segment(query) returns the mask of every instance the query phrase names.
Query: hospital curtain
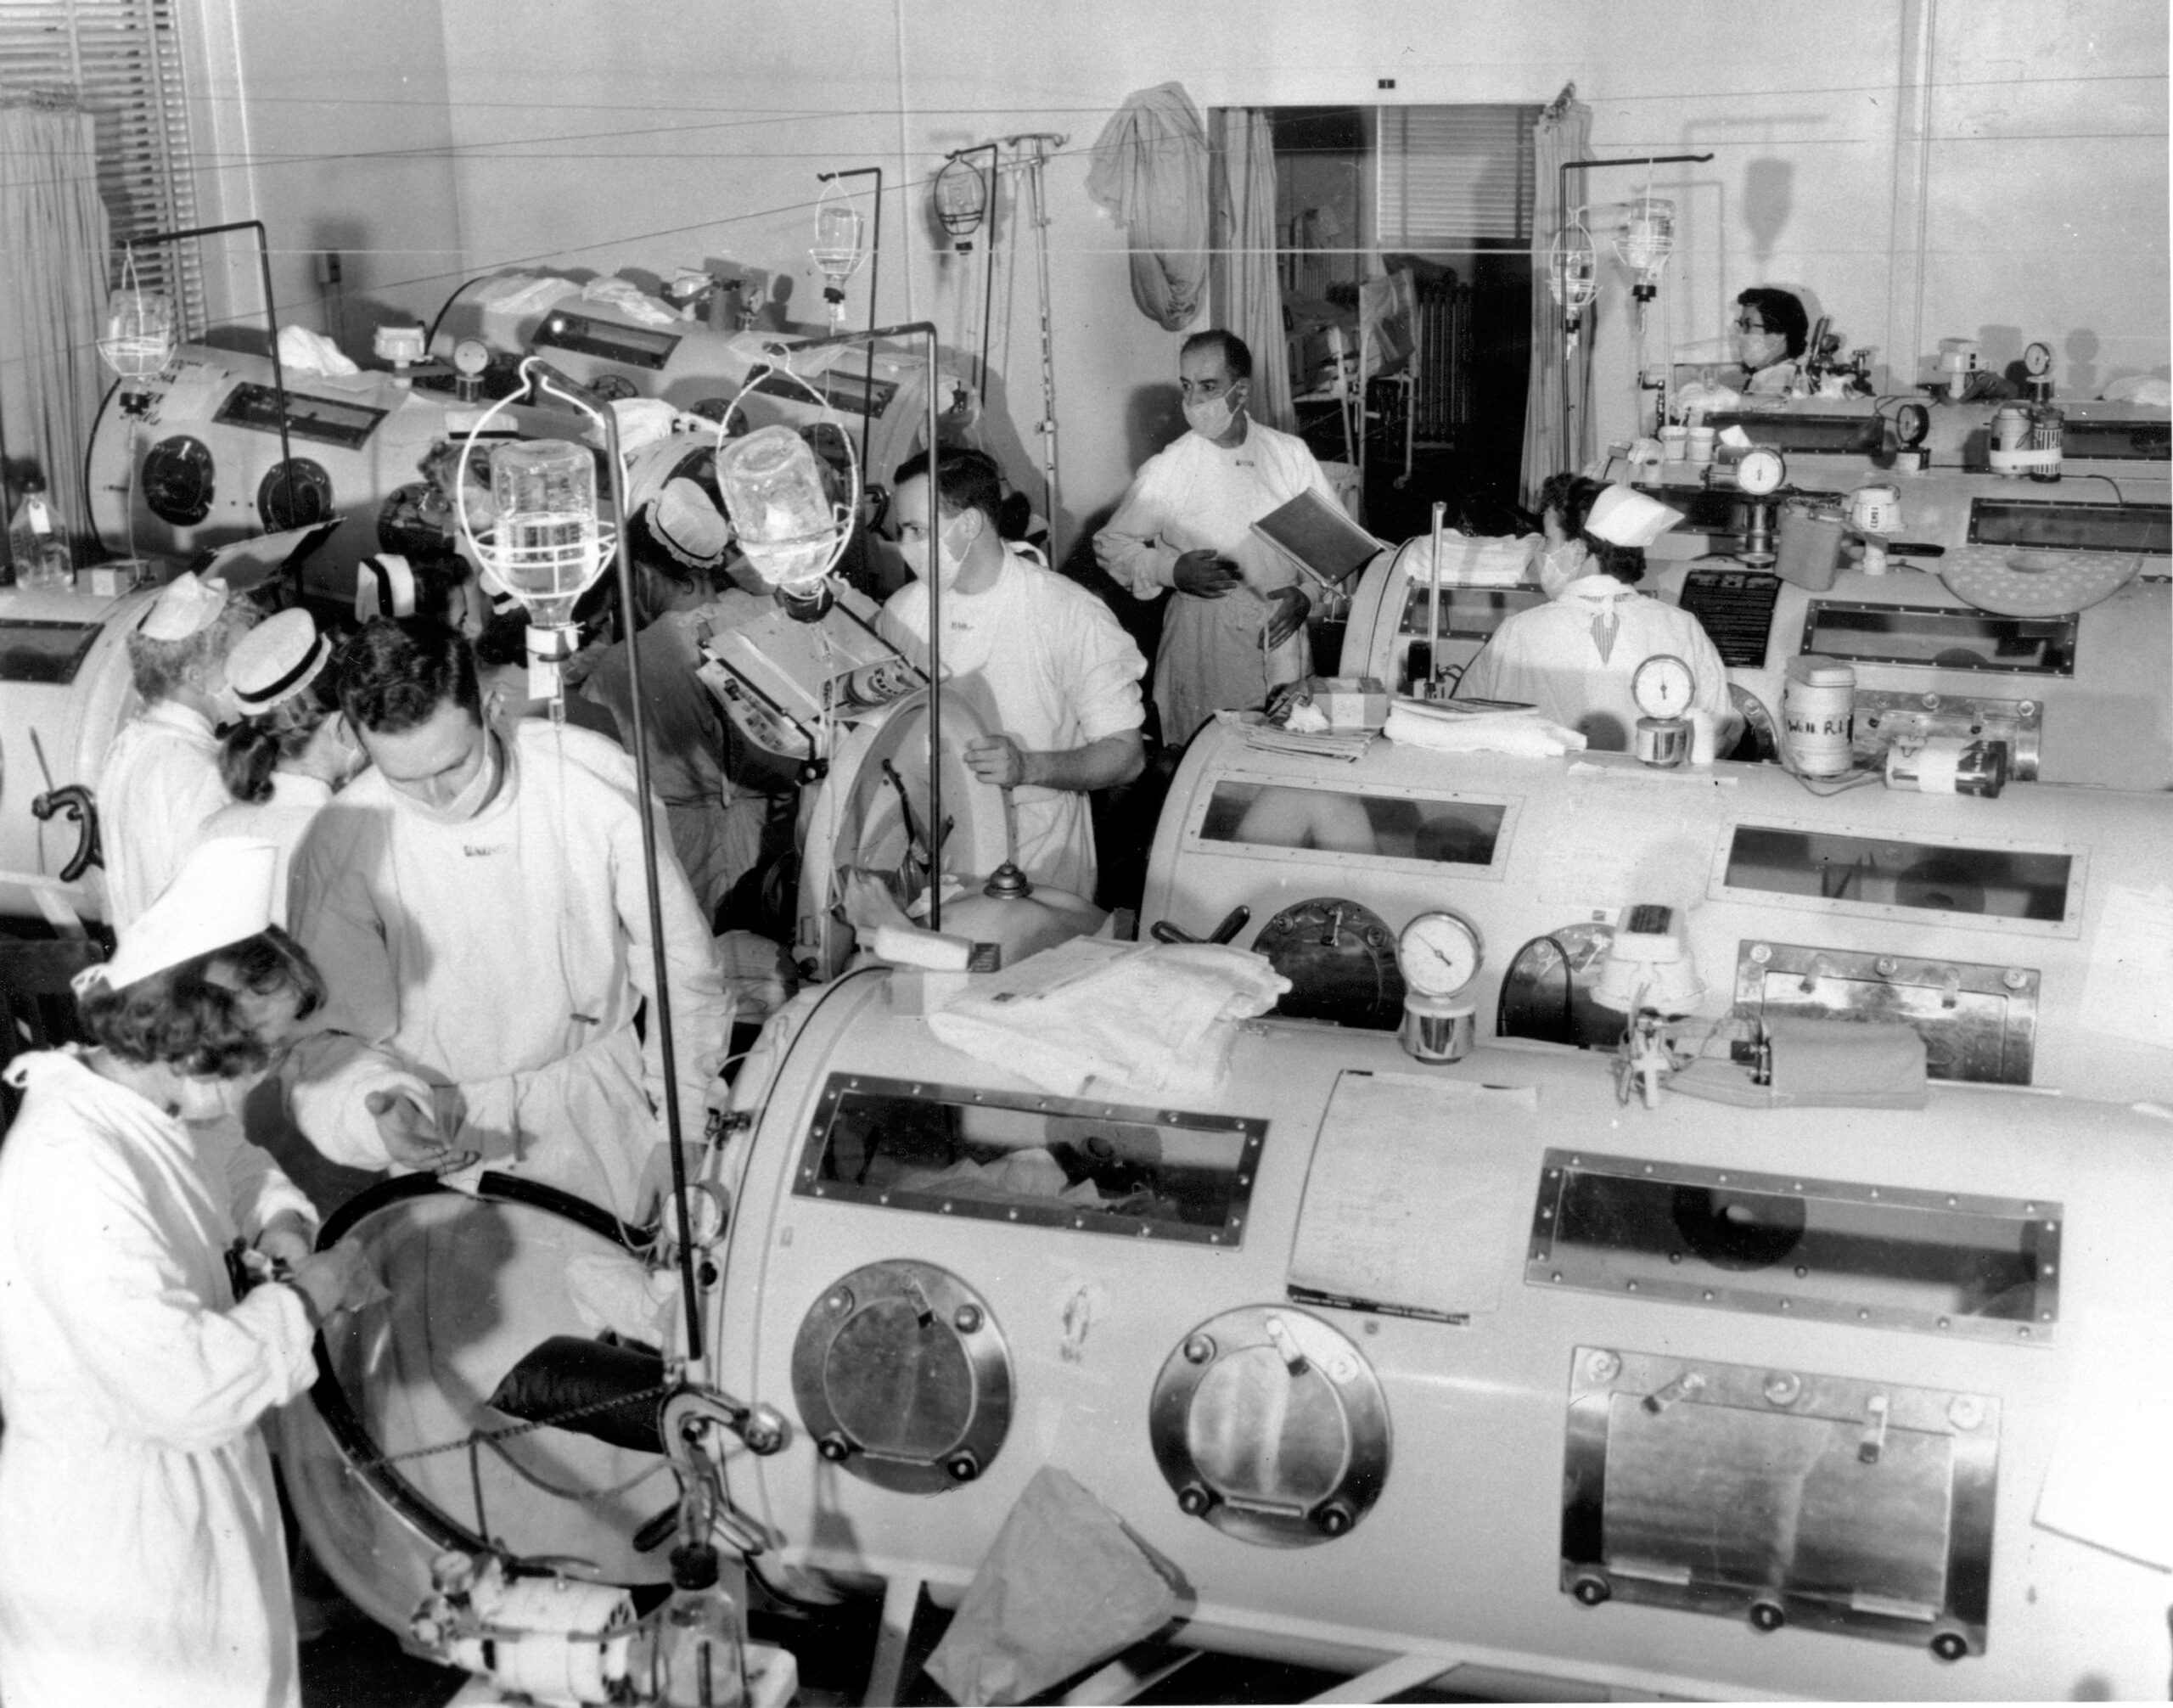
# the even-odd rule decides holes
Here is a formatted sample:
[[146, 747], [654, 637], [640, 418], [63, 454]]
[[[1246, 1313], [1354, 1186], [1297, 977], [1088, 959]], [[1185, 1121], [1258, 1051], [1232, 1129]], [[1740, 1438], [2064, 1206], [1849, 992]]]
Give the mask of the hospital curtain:
[[1266, 110], [1218, 108], [1210, 115], [1214, 215], [1210, 276], [1212, 323], [1237, 334], [1250, 347], [1254, 362], [1249, 409], [1254, 418], [1271, 427], [1291, 431], [1294, 422], [1281, 288], [1277, 271], [1277, 182], [1272, 125]]
[[[1528, 508], [1536, 505], [1540, 484], [1553, 472], [1581, 466], [1586, 458], [1582, 447], [1564, 443], [1564, 407], [1565, 387], [1581, 381], [1588, 364], [1566, 361], [1561, 315], [1552, 292], [1549, 262], [1553, 244], [1565, 212], [1562, 201], [1563, 163], [1586, 157], [1591, 126], [1591, 110], [1575, 102], [1572, 85], [1538, 116], [1535, 127], [1534, 217], [1532, 221], [1531, 351], [1520, 477], [1523, 502]], [[1589, 440], [1588, 409], [1580, 407], [1575, 413], [1579, 438]]]
[[98, 189], [96, 128], [93, 115], [69, 101], [38, 98], [0, 106], [0, 427], [11, 477], [35, 464], [64, 522], [83, 541], [90, 536], [88, 497], [84, 488], [83, 457], [106, 380], [96, 349], [105, 306], [109, 222]]

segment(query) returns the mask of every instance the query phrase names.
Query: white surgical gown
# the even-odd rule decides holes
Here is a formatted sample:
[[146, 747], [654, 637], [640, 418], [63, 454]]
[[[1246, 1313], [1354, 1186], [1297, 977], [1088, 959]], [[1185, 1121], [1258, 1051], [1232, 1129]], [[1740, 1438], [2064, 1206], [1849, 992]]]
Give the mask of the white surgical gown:
[[279, 1512], [259, 1419], [312, 1381], [312, 1332], [298, 1292], [269, 1285], [234, 1303], [222, 1253], [284, 1210], [309, 1207], [263, 1154], [236, 1139], [233, 1123], [188, 1126], [63, 1052], [19, 1057], [8, 1075], [28, 1088], [21, 1113], [0, 1149], [0, 1696], [9, 1708], [243, 1708], [298, 1702], [295, 1639]]
[[[1099, 598], [1010, 548], [996, 586], [979, 595], [944, 595], [944, 671], [993, 733], [1003, 733], [1028, 752], [1064, 752], [1142, 726], [1145, 715], [1138, 683], [1146, 670], [1143, 656]], [[1098, 875], [1087, 796], [1080, 791], [1022, 785], [1014, 789], [1019, 865], [1031, 881], [1092, 900]], [[924, 668], [929, 608], [925, 584], [917, 580], [892, 596], [878, 621], [879, 633]]]
[[1548, 604], [1514, 614], [1503, 623], [1466, 670], [1455, 696], [1533, 703], [1548, 720], [1583, 733], [1594, 750], [1631, 750], [1639, 711], [1631, 689], [1636, 671], [1648, 657], [1672, 654], [1688, 665], [1695, 683], [1692, 707], [1710, 712], [1718, 725], [1730, 711], [1726, 671], [1716, 649], [1693, 614], [1651, 598], [1604, 574], [1592, 574], [1569, 582]]
[[505, 728], [507, 767], [497, 795], [475, 817], [450, 825], [428, 819], [373, 770], [351, 783], [319, 814], [295, 861], [295, 928], [329, 987], [323, 1023], [334, 1036], [306, 1041], [289, 1068], [297, 1124], [327, 1156], [351, 1166], [380, 1170], [389, 1160], [362, 1097], [368, 1090], [425, 1082], [458, 1121], [458, 1145], [482, 1152], [482, 1166], [558, 1186], [625, 1217], [635, 1215], [643, 1166], [662, 1133], [662, 1098], [676, 1089], [686, 1140], [699, 1141], [706, 1121], [705, 1093], [724, 1056], [734, 1013], [709, 931], [660, 826], [658, 854], [678, 1084], [665, 1087], [656, 1028], [639, 1037], [634, 1023], [654, 984], [640, 822], [629, 756], [609, 741], [587, 732], [528, 718]]
[[1311, 670], [1310, 649], [1304, 627], [1271, 653], [1262, 648], [1263, 632], [1275, 612], [1266, 596], [1300, 581], [1292, 560], [1251, 531], [1252, 524], [1309, 489], [1331, 506], [1339, 503], [1311, 451], [1299, 438], [1249, 421], [1244, 442], [1229, 450], [1191, 431], [1143, 464], [1109, 523], [1095, 536], [1096, 555], [1104, 570], [1137, 596], [1149, 600], [1174, 587], [1174, 565], [1185, 552], [1205, 548], [1232, 561], [1243, 573], [1244, 584], [1215, 599], [1176, 593], [1165, 621], [1156, 666], [1154, 693], [1165, 744], [1180, 747], [1217, 710], [1258, 707], [1273, 686], [1301, 678]]
[[123, 930], [145, 910], [172, 879], [206, 819], [232, 801], [218, 768], [220, 745], [208, 722], [197, 711], [175, 702], [161, 700], [123, 727], [113, 741], [95, 789], [100, 823], [109, 924]]

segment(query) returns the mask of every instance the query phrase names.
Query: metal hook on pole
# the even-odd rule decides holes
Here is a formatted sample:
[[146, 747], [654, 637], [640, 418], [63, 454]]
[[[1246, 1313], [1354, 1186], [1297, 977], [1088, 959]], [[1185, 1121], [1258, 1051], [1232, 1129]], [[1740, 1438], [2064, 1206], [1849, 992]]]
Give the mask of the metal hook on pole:
[[1052, 561], [1060, 561], [1060, 486], [1048, 230], [1050, 222], [1047, 209], [1043, 171], [1050, 149], [1062, 148], [1069, 138], [1058, 133], [1039, 132], [1014, 135], [1002, 139], [1005, 145], [1023, 153], [1032, 211], [1031, 221], [1036, 231], [1043, 413], [1036, 427], [1042, 441]]

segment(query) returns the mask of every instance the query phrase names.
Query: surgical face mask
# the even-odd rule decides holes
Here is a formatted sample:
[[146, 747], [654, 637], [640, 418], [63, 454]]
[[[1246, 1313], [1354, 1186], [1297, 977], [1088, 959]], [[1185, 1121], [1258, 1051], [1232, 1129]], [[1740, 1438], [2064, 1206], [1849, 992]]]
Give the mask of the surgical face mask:
[[1182, 406], [1184, 418], [1192, 430], [1210, 440], [1219, 439], [1229, 430], [1235, 414], [1230, 398], [1226, 395], [1203, 399], [1186, 401]]
[[[966, 549], [970, 541], [954, 547], [954, 540], [964, 529], [965, 520], [963, 516], [940, 526], [937, 540], [937, 564], [934, 577], [940, 588], [947, 592], [954, 586], [964, 565]], [[918, 579], [930, 580], [927, 542], [918, 531], [909, 526], [900, 533], [899, 551], [907, 565]]]
[[175, 1114], [182, 1121], [202, 1122], [220, 1120], [239, 1112], [253, 1087], [262, 1078], [261, 1073], [249, 1073], [231, 1078], [202, 1078], [177, 1074], [175, 1083]]
[[1748, 330], [1739, 323], [1735, 334], [1735, 346], [1738, 361], [1746, 369], [1755, 370], [1781, 359], [1786, 351], [1786, 340], [1781, 335], [1768, 330]]
[[414, 795], [401, 791], [405, 807], [429, 822], [444, 824], [463, 823], [474, 817], [495, 792], [500, 768], [497, 739], [487, 731], [483, 733], [483, 758], [474, 776], [454, 797], [441, 805], [435, 805]]
[[1563, 589], [1586, 573], [1588, 550], [1580, 542], [1569, 541], [1547, 549], [1541, 559], [1539, 572], [1542, 591], [1550, 600], [1558, 597]]

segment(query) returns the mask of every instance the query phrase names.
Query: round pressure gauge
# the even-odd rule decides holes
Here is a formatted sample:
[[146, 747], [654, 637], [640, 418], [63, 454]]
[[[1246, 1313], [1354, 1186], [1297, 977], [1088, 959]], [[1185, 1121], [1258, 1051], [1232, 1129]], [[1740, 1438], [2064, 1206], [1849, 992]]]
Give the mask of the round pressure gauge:
[[2040, 340], [2029, 345], [2024, 352], [2023, 362], [2026, 374], [2033, 378], [2041, 377], [2050, 372], [2052, 363], [2052, 353], [2048, 346]]
[[1681, 718], [1689, 708], [1694, 695], [1694, 679], [1689, 666], [1677, 655], [1663, 654], [1649, 657], [1638, 666], [1632, 681], [1633, 698], [1646, 716], [1657, 719]]
[[479, 339], [470, 337], [458, 340], [451, 355], [451, 362], [456, 372], [463, 375], [471, 377], [481, 374], [488, 367], [491, 355], [490, 347]]
[[1896, 440], [1901, 448], [1912, 449], [1921, 446], [1928, 437], [1930, 430], [1929, 410], [1923, 404], [1911, 402], [1901, 405], [1895, 412], [1894, 420]]
[[1409, 990], [1428, 997], [1448, 997], [1463, 990], [1475, 976], [1482, 962], [1483, 945], [1477, 928], [1460, 915], [1444, 909], [1419, 913], [1402, 930], [1397, 946], [1398, 964]]
[[1768, 447], [1755, 447], [1743, 453], [1737, 466], [1738, 484], [1742, 492], [1755, 497], [1763, 497], [1777, 490], [1786, 477], [1786, 465], [1780, 453]]

